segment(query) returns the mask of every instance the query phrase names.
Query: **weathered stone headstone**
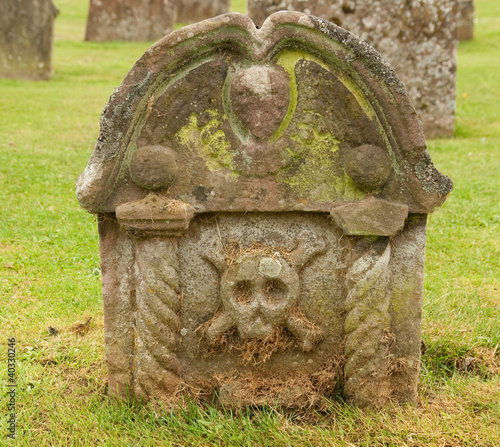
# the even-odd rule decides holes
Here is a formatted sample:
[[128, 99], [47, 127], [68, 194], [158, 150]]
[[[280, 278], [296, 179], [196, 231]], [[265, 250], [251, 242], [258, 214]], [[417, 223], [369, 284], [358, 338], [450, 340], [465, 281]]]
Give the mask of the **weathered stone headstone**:
[[52, 74], [52, 57], [54, 20], [59, 12], [51, 0], [18, 0], [16, 1], [3, 1], [0, 5], [0, 77], [33, 80], [48, 80]]
[[177, 22], [182, 23], [191, 23], [204, 20], [222, 14], [229, 12], [230, 0], [171, 0], [171, 2], [177, 6]]
[[157, 40], [173, 30], [176, 19], [176, 7], [167, 0], [90, 0], [89, 12], [86, 31], [85, 40], [101, 42], [117, 40], [130, 41], [140, 41]]
[[460, 41], [464, 41], [473, 39], [474, 33], [474, 0], [459, 0], [459, 17], [457, 29], [457, 36]]
[[390, 63], [407, 89], [423, 124], [426, 138], [452, 137], [454, 130], [455, 98], [456, 90], [456, 49], [458, 43], [456, 29], [458, 18], [458, 0], [318, 0], [248, 0], [248, 13], [257, 25], [261, 24], [269, 14], [281, 9], [295, 10], [309, 13], [333, 22], [350, 31], [369, 43]]
[[334, 397], [341, 386], [346, 397], [356, 405], [377, 407], [391, 400], [415, 403], [420, 362], [420, 334], [426, 215], [443, 202], [453, 185], [433, 167], [420, 123], [404, 88], [392, 70], [369, 45], [331, 23], [299, 13], [274, 13], [259, 30], [244, 14], [229, 14], [175, 31], [152, 46], [134, 66], [103, 111], [100, 136], [88, 165], [77, 184], [77, 196], [82, 206], [99, 217], [109, 389], [114, 395], [125, 396], [129, 390], [139, 396], [176, 400], [183, 390], [208, 399], [216, 391], [224, 403], [236, 406], [277, 402], [290, 407], [320, 405], [323, 397]]

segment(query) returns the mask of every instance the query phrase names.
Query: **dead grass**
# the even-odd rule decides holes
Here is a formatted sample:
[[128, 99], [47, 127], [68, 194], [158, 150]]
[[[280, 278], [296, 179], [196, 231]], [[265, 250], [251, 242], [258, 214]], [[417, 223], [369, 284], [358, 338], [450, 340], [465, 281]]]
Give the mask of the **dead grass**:
[[270, 257], [274, 259], [278, 256], [283, 257], [289, 264], [291, 260], [291, 252], [286, 251], [281, 248], [278, 248], [273, 246], [265, 245], [255, 240], [249, 247], [242, 247], [238, 240], [232, 240], [225, 248], [225, 257], [228, 268], [238, 259], [248, 254], [252, 254]]
[[[279, 373], [271, 374], [247, 373], [237, 378], [225, 377], [217, 377], [222, 403], [236, 406], [237, 408], [249, 405], [256, 406], [268, 405], [272, 401], [287, 409], [292, 409], [300, 411], [313, 409], [318, 410], [327, 409], [328, 401], [337, 397], [342, 377], [343, 359], [339, 357], [332, 360], [323, 366], [320, 370], [313, 373]], [[230, 383], [230, 392], [224, 391]]]
[[232, 342], [227, 343], [227, 352], [234, 350], [238, 352], [243, 364], [251, 364], [255, 366], [267, 362], [274, 353], [287, 350], [296, 346], [295, 340], [284, 327], [280, 326], [274, 330], [272, 334], [262, 340], [256, 339], [248, 339], [242, 340], [239, 338], [233, 338]]
[[[86, 321], [83, 323], [76, 323], [68, 328], [68, 332], [72, 332], [78, 335], [83, 336], [89, 332], [92, 319], [91, 315], [90, 317], [86, 317]], [[49, 330], [49, 332], [53, 332], [50, 329]]]
[[389, 367], [388, 367], [386, 375], [391, 376], [397, 374], [405, 374], [409, 371], [409, 367], [408, 360], [404, 358], [390, 358]]
[[[246, 365], [251, 364], [255, 366], [267, 362], [274, 353], [298, 347], [294, 337], [282, 326], [275, 329], [269, 336], [262, 340], [256, 339], [243, 339], [238, 336], [236, 328], [232, 328], [224, 333], [213, 342], [205, 352], [207, 357], [210, 357], [217, 353], [226, 353], [237, 352], [239, 356], [241, 364]], [[211, 319], [198, 328], [202, 334], [220, 314], [219, 313]]]
[[489, 348], [481, 346], [474, 347], [469, 349], [465, 347], [457, 346], [450, 344], [440, 344], [436, 343], [428, 347], [423, 357], [423, 366], [435, 377], [444, 379], [458, 375], [466, 377], [475, 377], [481, 380], [489, 380], [500, 376], [500, 350], [498, 345], [493, 348]]
[[178, 215], [185, 218], [191, 213], [193, 209], [192, 206], [187, 203], [172, 199], [170, 199], [166, 202], [165, 202], [161, 208], [161, 211], [167, 213], [167, 214], [171, 213], [174, 215]]
[[498, 350], [499, 346], [498, 345], [494, 348], [489, 348], [479, 347], [469, 351], [465, 355], [453, 359], [453, 368], [459, 373], [465, 375], [470, 375], [485, 379], [488, 379], [500, 375], [500, 354]]
[[[243, 339], [238, 336], [236, 328], [233, 327], [219, 336], [212, 343], [208, 342], [206, 335], [207, 331], [212, 325], [224, 312], [220, 308], [211, 319], [199, 326], [196, 330], [201, 336], [202, 343], [207, 343], [208, 347], [203, 350], [206, 356], [210, 357], [217, 353], [223, 352], [226, 353], [235, 352], [239, 353], [239, 357], [242, 364], [246, 365], [251, 364], [255, 366], [267, 362], [271, 357], [275, 353], [299, 348], [304, 349], [297, 337], [290, 333], [283, 324], [275, 328], [271, 334], [263, 339]], [[307, 319], [300, 308], [297, 307], [292, 310], [292, 317], [296, 323], [299, 322], [305, 334], [305, 338], [312, 345], [316, 343], [322, 335], [322, 330]]]

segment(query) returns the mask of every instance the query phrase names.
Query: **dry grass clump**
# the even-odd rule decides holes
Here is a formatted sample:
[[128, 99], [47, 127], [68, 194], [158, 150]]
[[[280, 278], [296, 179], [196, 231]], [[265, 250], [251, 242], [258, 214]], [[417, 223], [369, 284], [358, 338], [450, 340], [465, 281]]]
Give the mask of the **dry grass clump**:
[[451, 344], [442, 344], [436, 343], [427, 348], [423, 355], [422, 359], [427, 368], [437, 375], [444, 377], [452, 377], [457, 373], [463, 376], [474, 376], [478, 378], [487, 380], [500, 375], [500, 349], [498, 344], [494, 348], [482, 347], [477, 347], [469, 349], [464, 349], [459, 346]]
[[292, 311], [289, 320], [300, 334], [302, 339], [301, 348], [307, 352], [311, 350], [323, 337], [323, 333], [322, 329], [317, 326], [306, 317], [301, 307], [297, 306]]
[[[68, 332], [72, 332], [78, 335], [83, 336], [87, 334], [89, 332], [92, 319], [92, 317], [87, 317], [85, 322], [83, 323], [76, 323], [68, 328]], [[50, 330], [49, 328], [49, 332], [51, 332]]]
[[[206, 351], [206, 356], [210, 357], [217, 353], [221, 352], [225, 353], [238, 352], [241, 364], [251, 364], [256, 365], [264, 363], [268, 361], [274, 353], [297, 347], [297, 343], [294, 337], [287, 331], [285, 327], [281, 326], [275, 329], [269, 336], [264, 339], [243, 339], [238, 336], [236, 328], [233, 328], [223, 334], [212, 343]], [[219, 312], [211, 319], [197, 329], [203, 333], [221, 313]]]
[[455, 366], [458, 372], [465, 374], [470, 374], [485, 378], [489, 378], [495, 376], [500, 375], [500, 351], [498, 350], [499, 346], [498, 345], [494, 348], [477, 348], [467, 353], [467, 355], [460, 357], [455, 360]]
[[291, 252], [273, 246], [265, 245], [257, 241], [255, 241], [248, 247], [243, 248], [238, 240], [232, 240], [225, 248], [225, 257], [228, 268], [230, 267], [235, 260], [247, 254], [256, 254], [273, 258], [280, 256], [289, 262], [291, 258]]
[[290, 372], [268, 372], [264, 373], [253, 371], [235, 375], [219, 374], [209, 380], [200, 378], [193, 382], [182, 382], [171, 394], [158, 396], [150, 401], [150, 405], [171, 409], [186, 408], [193, 404], [205, 409], [212, 405], [219, 406], [229, 409], [240, 409], [257, 406], [277, 405], [282, 408], [302, 411], [307, 410], [325, 410], [333, 399], [340, 393], [343, 375], [344, 357], [340, 355], [325, 364], [319, 371], [311, 372], [294, 371]]
[[252, 300], [252, 297], [249, 285], [248, 286], [248, 281], [241, 281], [237, 284], [235, 292], [235, 301], [240, 304], [250, 304]]
[[286, 350], [296, 346], [296, 343], [294, 339], [284, 327], [277, 327], [269, 336], [262, 340], [258, 339], [249, 339], [239, 340], [235, 343], [230, 345], [229, 350], [234, 350], [239, 352], [242, 363], [255, 365], [263, 363], [269, 360], [272, 355], [277, 352]]
[[386, 374], [387, 376], [391, 376], [397, 374], [404, 374], [408, 372], [409, 368], [409, 364], [407, 359], [400, 357], [401, 358], [396, 358], [390, 357], [389, 366]]
[[269, 372], [265, 374], [258, 372], [248, 372], [238, 377], [217, 376], [219, 398], [224, 405], [237, 407], [269, 405], [272, 401], [284, 408], [299, 410], [312, 409], [320, 410], [326, 408], [328, 400], [335, 398], [341, 388], [343, 373], [344, 358], [340, 355], [327, 362], [319, 371], [311, 372], [302, 372], [298, 371], [288, 372]]
[[173, 199], [168, 199], [168, 201], [162, 203], [161, 211], [167, 213], [171, 213], [175, 215], [180, 215], [186, 217], [192, 213], [193, 208], [190, 204], [180, 201]]

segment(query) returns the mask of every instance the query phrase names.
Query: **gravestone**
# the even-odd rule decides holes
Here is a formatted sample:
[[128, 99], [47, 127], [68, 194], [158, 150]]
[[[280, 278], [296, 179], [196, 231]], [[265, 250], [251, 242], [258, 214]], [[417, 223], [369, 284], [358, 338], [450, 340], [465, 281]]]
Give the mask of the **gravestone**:
[[54, 20], [59, 12], [51, 0], [18, 0], [14, 1], [5, 1], [0, 4], [0, 77], [33, 80], [49, 80], [52, 74], [52, 56]]
[[472, 40], [474, 33], [474, 0], [459, 0], [459, 17], [457, 29], [457, 36], [460, 41]]
[[258, 26], [262, 25], [266, 18], [273, 13], [281, 10], [298, 11], [317, 16], [331, 21], [332, 12], [335, 10], [335, 0], [247, 0], [247, 13]]
[[88, 165], [78, 179], [76, 191], [81, 205], [98, 216], [104, 304], [106, 351], [110, 393], [125, 397], [129, 391], [144, 398], [180, 399], [182, 391], [207, 400], [217, 393], [224, 404], [238, 406], [278, 402], [289, 407], [318, 406], [342, 390], [348, 400], [359, 406], [378, 407], [391, 400], [415, 403], [420, 362], [420, 334], [426, 215], [443, 203], [453, 184], [432, 166], [420, 122], [400, 80], [375, 50], [346, 31], [326, 21], [300, 13], [286, 12], [273, 14], [259, 30], [244, 14], [229, 14], [182, 28], [161, 39], [144, 54], [113, 94], [101, 117], [101, 132]]
[[222, 14], [229, 12], [230, 0], [170, 0], [177, 8], [177, 22], [182, 23], [191, 23], [204, 20]]
[[352, 32], [372, 45], [392, 66], [407, 89], [423, 124], [426, 138], [452, 137], [454, 130], [455, 98], [456, 92], [456, 62], [458, 7], [457, 0], [327, 0], [248, 0], [248, 13], [257, 25], [261, 24], [269, 14], [281, 9], [304, 11], [333, 22]]
[[100, 42], [117, 40], [128, 41], [141, 41], [158, 40], [173, 29], [176, 18], [176, 7], [167, 0], [90, 0], [90, 4], [86, 30], [85, 40]]

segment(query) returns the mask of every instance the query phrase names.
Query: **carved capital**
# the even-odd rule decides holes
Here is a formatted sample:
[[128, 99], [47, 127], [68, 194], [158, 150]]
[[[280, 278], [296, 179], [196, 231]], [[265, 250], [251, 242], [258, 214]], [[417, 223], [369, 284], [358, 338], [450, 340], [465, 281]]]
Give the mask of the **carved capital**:
[[187, 229], [189, 224], [195, 213], [194, 208], [187, 203], [167, 198], [157, 193], [151, 192], [144, 198], [140, 200], [119, 205], [116, 209], [116, 217], [121, 226], [131, 234], [136, 237], [180, 237]]
[[358, 202], [347, 203], [332, 209], [330, 212], [337, 224], [347, 235], [364, 236], [393, 236], [403, 229], [408, 213], [409, 207], [403, 204], [395, 203], [370, 196]]

